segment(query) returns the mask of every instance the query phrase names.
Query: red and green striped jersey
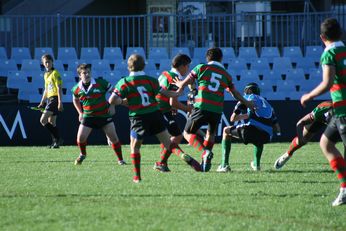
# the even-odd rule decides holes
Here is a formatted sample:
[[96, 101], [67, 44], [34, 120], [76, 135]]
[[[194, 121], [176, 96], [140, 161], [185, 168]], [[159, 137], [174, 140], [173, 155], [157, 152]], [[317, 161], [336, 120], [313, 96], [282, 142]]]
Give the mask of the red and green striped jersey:
[[141, 115], [153, 112], [159, 110], [158, 102], [156, 100], [155, 96], [159, 93], [160, 89], [159, 83], [156, 78], [145, 75], [145, 73], [141, 71], [142, 72], [131, 72], [129, 76], [122, 78], [116, 85], [113, 92], [122, 98], [127, 98], [128, 102], [129, 112], [129, 116], [134, 116]]
[[106, 99], [106, 95], [107, 91], [111, 88], [111, 84], [107, 81], [102, 79], [91, 79], [90, 86], [85, 90], [81, 81], [72, 88], [72, 93], [74, 97], [79, 98], [82, 105], [83, 111], [83, 117], [110, 117], [109, 112], [109, 105]]
[[315, 121], [321, 122], [326, 124], [329, 120], [331, 116], [330, 110], [331, 110], [333, 106], [332, 102], [328, 101], [323, 101], [325, 102], [322, 102], [315, 107], [312, 112], [311, 111], [312, 116], [311, 118]]
[[204, 110], [219, 113], [221, 114], [223, 112], [224, 96], [224, 91], [226, 88], [233, 89], [234, 87], [231, 76], [225, 69], [222, 64], [218, 62], [213, 61], [206, 64], [200, 64], [195, 67], [191, 72], [188, 77], [197, 80], [198, 88], [198, 93], [195, 99], [194, 107]]
[[339, 41], [340, 42], [335, 42], [326, 47], [321, 57], [321, 65], [331, 65], [335, 67], [335, 72], [334, 82], [330, 90], [332, 100], [333, 104], [333, 115], [337, 117], [341, 117], [346, 116], [346, 48], [343, 43]]
[[[161, 88], [167, 90], [171, 90], [176, 91], [178, 88], [174, 85], [172, 83], [174, 78], [178, 77], [179, 78], [178, 74], [171, 70], [172, 71], [165, 71], [158, 77], [159, 83]], [[160, 93], [156, 95], [156, 100], [157, 100], [159, 104], [160, 110], [164, 113], [168, 112], [172, 110], [172, 108], [169, 102], [169, 100], [170, 98]]]

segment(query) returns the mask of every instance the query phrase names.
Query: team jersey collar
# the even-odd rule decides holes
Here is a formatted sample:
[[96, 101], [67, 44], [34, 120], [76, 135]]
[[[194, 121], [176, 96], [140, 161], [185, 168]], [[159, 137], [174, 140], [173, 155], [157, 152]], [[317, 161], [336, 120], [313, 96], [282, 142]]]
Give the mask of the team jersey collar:
[[170, 71], [176, 74], [181, 81], [183, 78], [183, 77], [178, 71], [176, 68], [171, 68], [171, 70]]
[[326, 47], [324, 50], [325, 52], [333, 48], [344, 46], [344, 43], [341, 41], [337, 41], [335, 42], [334, 42], [330, 44], [327, 46]]
[[145, 75], [145, 72], [144, 71], [140, 71], [136, 72], [131, 71], [129, 74], [129, 76], [138, 76]]
[[92, 88], [92, 84], [93, 86], [96, 82], [95, 79], [91, 78], [89, 87], [87, 88], [89, 89], [84, 89], [84, 87], [81, 79], [78, 84], [78, 85], [80, 89], [86, 93], [88, 93], [88, 91]]
[[221, 67], [224, 68], [224, 65], [222, 63], [215, 61], [211, 61], [207, 63], [209, 64], [207, 65], [216, 65]]

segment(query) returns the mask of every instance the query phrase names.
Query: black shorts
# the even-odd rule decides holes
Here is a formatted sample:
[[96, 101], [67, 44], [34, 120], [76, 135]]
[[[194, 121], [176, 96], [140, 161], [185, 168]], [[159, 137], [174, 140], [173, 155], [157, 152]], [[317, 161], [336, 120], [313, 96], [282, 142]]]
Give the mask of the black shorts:
[[85, 126], [94, 129], [100, 129], [102, 128], [109, 123], [113, 122], [113, 121], [112, 117], [86, 117], [80, 122]]
[[308, 132], [315, 133], [317, 132], [326, 126], [324, 123], [317, 121], [315, 121], [310, 124], [304, 126]]
[[333, 116], [323, 134], [330, 140], [335, 143], [339, 141], [341, 137], [341, 139], [344, 145], [346, 145], [346, 117], [337, 117]]
[[152, 136], [157, 134], [167, 129], [165, 127], [162, 113], [160, 111], [156, 111], [154, 112], [142, 115], [135, 116], [131, 116], [129, 117], [131, 125], [131, 136], [137, 139], [142, 139], [147, 136]]
[[270, 142], [270, 135], [266, 132], [252, 125], [244, 125], [242, 126], [237, 126], [232, 128], [234, 129], [231, 129], [231, 134], [232, 136], [237, 138], [245, 144], [251, 143], [255, 145], [260, 144], [264, 144]]
[[215, 134], [216, 130], [221, 118], [221, 114], [204, 110], [199, 109], [197, 108], [193, 108], [190, 117], [188, 117], [184, 130], [188, 133], [196, 134], [196, 133], [200, 127], [204, 125], [208, 125], [208, 130], [211, 134]]
[[47, 104], [45, 108], [46, 112], [47, 111], [53, 112], [53, 115], [57, 115], [58, 113], [58, 96], [52, 96], [47, 99]]
[[171, 136], [178, 136], [182, 134], [182, 132], [177, 122], [176, 117], [177, 116], [172, 115], [172, 112], [167, 112], [163, 114], [165, 126], [167, 127], [168, 131]]

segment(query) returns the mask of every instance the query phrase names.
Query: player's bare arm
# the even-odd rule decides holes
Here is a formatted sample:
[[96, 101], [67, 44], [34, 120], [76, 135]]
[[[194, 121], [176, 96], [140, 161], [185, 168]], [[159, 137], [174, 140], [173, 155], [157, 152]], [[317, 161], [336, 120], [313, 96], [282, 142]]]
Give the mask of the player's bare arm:
[[62, 96], [62, 87], [61, 85], [57, 85], [58, 102], [58, 111], [63, 111]]
[[83, 117], [83, 111], [80, 101], [80, 99], [74, 96], [73, 97], [73, 104], [79, 115], [79, 121], [82, 121]]
[[114, 93], [112, 93], [108, 101], [110, 103], [108, 104], [115, 105], [119, 105], [123, 104], [123, 100], [124, 101], [121, 97]]
[[240, 101], [247, 107], [251, 110], [252, 110], [256, 109], [254, 107], [254, 103], [251, 101], [246, 100], [239, 92], [239, 91], [234, 88], [232, 89], [230, 89], [230, 91], [234, 98]]

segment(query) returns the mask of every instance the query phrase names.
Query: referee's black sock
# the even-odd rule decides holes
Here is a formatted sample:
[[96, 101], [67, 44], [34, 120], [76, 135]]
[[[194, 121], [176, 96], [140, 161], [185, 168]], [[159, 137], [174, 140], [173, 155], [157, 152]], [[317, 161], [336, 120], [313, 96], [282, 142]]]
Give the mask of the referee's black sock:
[[54, 138], [57, 142], [58, 141], [60, 137], [59, 136], [58, 130], [56, 126], [55, 128], [52, 124], [48, 123], [45, 125], [45, 126]]

